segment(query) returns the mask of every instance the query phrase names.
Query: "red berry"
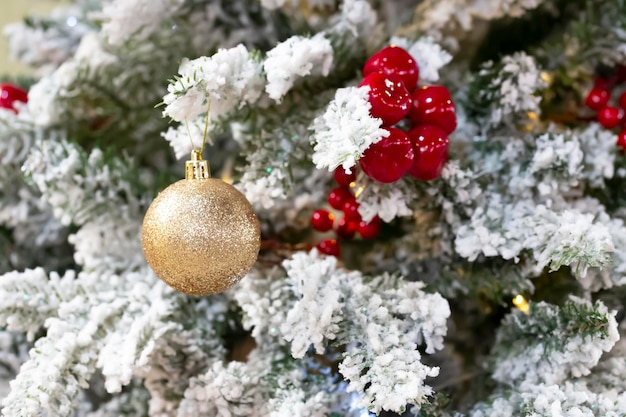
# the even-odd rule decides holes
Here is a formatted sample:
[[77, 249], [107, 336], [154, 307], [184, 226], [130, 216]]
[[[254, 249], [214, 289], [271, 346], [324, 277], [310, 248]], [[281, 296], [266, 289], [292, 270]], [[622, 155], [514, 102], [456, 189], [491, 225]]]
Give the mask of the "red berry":
[[379, 217], [375, 216], [369, 223], [362, 221], [359, 224], [358, 229], [358, 233], [365, 239], [372, 239], [376, 237], [379, 233], [381, 225], [381, 221]]
[[597, 117], [598, 121], [604, 128], [608, 129], [612, 129], [618, 126], [623, 116], [623, 110], [613, 106], [605, 106], [598, 111]]
[[352, 239], [357, 231], [359, 225], [359, 221], [351, 220], [344, 216], [340, 221], [336, 231], [337, 235], [345, 239]]
[[414, 90], [417, 86], [419, 75], [419, 69], [414, 59], [405, 49], [392, 45], [382, 49], [370, 57], [364, 65], [363, 72], [364, 76], [374, 72], [381, 72], [387, 75], [395, 75], [401, 78], [407, 90], [410, 91]]
[[599, 87], [595, 87], [591, 89], [586, 98], [585, 103], [590, 109], [597, 111], [606, 106], [610, 98], [610, 93], [604, 88]]
[[616, 75], [617, 81], [621, 83], [622, 82], [626, 81], [626, 65], [618, 65], [617, 67], [617, 71]]
[[396, 128], [387, 128], [390, 134], [368, 148], [364, 152], [359, 162], [361, 167], [367, 176], [375, 180], [384, 183], [390, 183], [396, 181], [404, 175], [413, 166], [414, 158], [414, 150], [411, 141], [405, 132]]
[[594, 81], [594, 83], [593, 88], [597, 88], [607, 90], [611, 87], [611, 83], [608, 79], [601, 77], [597, 77]]
[[624, 130], [619, 133], [616, 145], [618, 147], [622, 153], [625, 153], [626, 151], [626, 130]]
[[326, 210], [318, 209], [313, 214], [311, 220], [312, 227], [316, 230], [322, 232], [330, 231], [333, 227], [334, 219], [334, 215]]
[[351, 192], [347, 187], [339, 187], [332, 189], [328, 196], [328, 201], [329, 205], [335, 209], [340, 210], [342, 209], [345, 202], [351, 199], [355, 199]]
[[381, 119], [384, 125], [390, 126], [396, 124], [408, 114], [411, 104], [411, 96], [399, 77], [392, 75], [387, 75], [381, 72], [374, 72], [366, 76], [358, 86], [369, 86], [369, 102], [371, 106], [370, 112], [373, 117]]
[[625, 91], [620, 95], [619, 100], [619, 106], [624, 110], [626, 110], [626, 91]]
[[16, 113], [18, 113], [14, 106], [15, 101], [25, 103], [28, 101], [28, 92], [16, 86], [9, 84], [0, 84], [0, 108], [9, 109]]
[[426, 86], [416, 90], [412, 94], [412, 103], [409, 116], [414, 126], [425, 125], [432, 125], [440, 127], [448, 134], [452, 133], [456, 128], [457, 122], [454, 105], [448, 89], [443, 86], [434, 85], [432, 86]]
[[340, 249], [338, 243], [335, 239], [327, 239], [317, 243], [316, 247], [321, 253], [337, 257], [340, 255]]
[[346, 172], [342, 166], [340, 166], [335, 169], [334, 174], [334, 178], [337, 183], [341, 186], [349, 186], [351, 183], [356, 181], [356, 173], [354, 168], [352, 169], [350, 174], [346, 173]]
[[414, 163], [408, 173], [417, 179], [426, 180], [431, 180], [437, 178], [441, 173], [443, 167], [448, 158], [448, 152], [449, 140], [446, 132], [435, 126], [419, 126], [409, 130], [408, 135], [413, 144], [415, 155]]
[[346, 219], [350, 220], [359, 221], [361, 220], [361, 216], [358, 210], [359, 208], [359, 203], [358, 203], [355, 198], [354, 200], [350, 200], [346, 201], [343, 207], [343, 211]]

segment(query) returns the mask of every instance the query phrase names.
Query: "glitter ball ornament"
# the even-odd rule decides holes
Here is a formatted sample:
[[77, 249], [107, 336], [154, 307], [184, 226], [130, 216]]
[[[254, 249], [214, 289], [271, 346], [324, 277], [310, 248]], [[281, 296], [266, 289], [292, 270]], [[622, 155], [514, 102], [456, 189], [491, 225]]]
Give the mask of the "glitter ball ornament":
[[200, 151], [192, 151], [192, 160], [186, 164], [186, 178], [171, 185], [159, 194], [147, 210], [142, 227], [142, 246], [146, 260], [157, 276], [167, 284], [177, 290], [191, 295], [204, 296], [222, 292], [238, 283], [255, 263], [260, 247], [260, 225], [252, 207], [243, 194], [229, 184], [218, 179], [210, 178], [208, 164], [202, 160]]

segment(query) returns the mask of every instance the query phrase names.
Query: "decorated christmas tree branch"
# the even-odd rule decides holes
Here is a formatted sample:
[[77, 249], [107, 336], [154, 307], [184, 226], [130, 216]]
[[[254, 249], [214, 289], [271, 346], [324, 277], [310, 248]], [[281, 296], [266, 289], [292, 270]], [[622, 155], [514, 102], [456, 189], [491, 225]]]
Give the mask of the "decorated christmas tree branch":
[[[77, 1], [76, 4], [57, 7], [48, 18], [34, 17], [26, 17], [23, 22], [9, 25], [5, 28], [5, 33], [8, 38], [12, 58], [17, 59], [35, 69], [42, 75], [49, 74], [64, 62], [69, 59], [76, 50], [83, 36], [96, 30], [95, 24], [88, 19], [87, 15], [91, 8], [88, 1]], [[32, 44], [37, 44], [39, 48], [33, 48]]]
[[131, 184], [131, 168], [128, 162], [116, 157], [112, 158], [99, 149], [94, 149], [89, 155], [78, 146], [64, 141], [58, 142], [45, 142], [32, 151], [25, 165], [25, 171], [42, 193], [44, 199], [50, 203], [55, 211], [55, 215], [66, 225], [72, 223], [80, 225], [113, 208], [117, 211], [121, 206], [131, 214], [139, 209], [141, 203], [135, 192], [136, 179]]
[[[273, 279], [248, 277], [234, 294], [245, 314], [243, 324], [260, 343], [268, 343], [268, 339], [283, 345], [288, 341], [294, 358], [304, 358], [311, 346], [318, 355], [326, 352], [330, 340], [334, 346], [344, 346], [345, 352], [338, 371], [349, 381], [348, 390], [357, 392], [362, 396], [361, 405], [377, 412], [383, 409], [399, 412], [409, 403], [419, 405], [433, 392], [424, 382], [424, 377], [437, 375], [437, 369], [422, 365], [417, 345], [425, 342], [427, 354], [442, 348], [442, 338], [446, 331], [445, 320], [449, 313], [447, 303], [437, 294], [427, 294], [421, 290], [423, 284], [406, 282], [396, 277], [384, 276], [367, 281], [358, 272], [345, 272], [337, 269], [334, 258], [320, 258], [314, 252], [310, 254], [295, 254], [292, 259], [283, 263], [287, 277], [280, 279], [281, 271], [277, 269], [271, 271]], [[386, 375], [388, 366], [394, 366], [407, 375], [404, 383], [389, 379]], [[371, 350], [389, 353], [380, 357], [371, 354]], [[364, 312], [378, 311], [373, 318]]]
[[625, 410], [623, 393], [615, 396], [609, 393], [597, 393], [590, 390], [584, 383], [567, 382], [563, 385], [524, 383], [519, 387], [499, 392], [487, 401], [479, 403], [469, 413], [469, 417], [484, 417], [496, 414], [517, 417], [532, 415], [546, 417], [552, 416], [555, 412], [562, 413], [574, 413], [587, 417], [597, 417], [623, 414]]
[[[21, 333], [10, 341], [0, 332], [0, 357], [11, 374], [25, 361], [4, 401], [4, 416], [360, 416], [364, 413], [410, 413], [430, 417], [568, 415], [580, 417], [626, 415], [624, 351], [617, 341], [626, 280], [626, 160], [615, 145], [617, 129], [623, 129], [623, 65], [626, 40], [622, 0], [80, 0], [51, 18], [11, 27], [9, 35], [14, 54], [35, 67], [42, 78], [28, 91], [0, 86], [0, 326]], [[157, 216], [147, 215], [143, 230], [148, 237], [140, 250], [141, 213], [176, 168], [167, 141], [178, 158], [192, 152], [185, 187], [213, 184], [225, 204], [198, 203], [207, 193], [181, 193]], [[481, 26], [517, 29], [552, 11], [559, 24], [519, 43], [487, 51], [493, 62], [480, 63], [486, 50], [504, 40], [489, 33], [481, 40]], [[162, 262], [177, 288], [203, 297], [191, 298], [162, 284], [147, 267], [143, 255], [162, 279]], [[394, 24], [412, 18], [416, 24], [389, 39]], [[214, 179], [202, 159], [205, 139]], [[169, 130], [159, 111], [178, 122]], [[617, 136], [626, 150], [626, 131]], [[590, 74], [600, 76], [593, 89]]]
[[598, 362], [602, 353], [610, 350], [619, 338], [617, 323], [614, 318], [615, 312], [611, 312], [601, 303], [592, 304], [579, 299], [573, 299], [559, 307], [542, 302], [538, 303], [531, 303], [528, 315], [518, 310], [512, 312], [504, 320], [497, 334], [496, 342], [493, 349], [495, 367], [494, 378], [504, 384], [515, 384], [519, 382], [555, 384], [562, 383], [570, 376], [577, 377], [588, 374]]
[[529, 123], [529, 114], [539, 115], [540, 93], [547, 85], [545, 80], [547, 76], [540, 71], [534, 58], [522, 52], [503, 57], [501, 61], [496, 64], [490, 61], [484, 64], [470, 85], [466, 107], [470, 116], [477, 116], [482, 119], [479, 123], [487, 131], [502, 124], [513, 126], [518, 126], [523, 123]]
[[[154, 278], [145, 271], [120, 276], [109, 276], [109, 283], [98, 273], [68, 275], [60, 281], [53, 275], [51, 281], [40, 282], [38, 291], [57, 282], [63, 286], [54, 291], [58, 316], [46, 322], [47, 336], [39, 339], [30, 353], [31, 357], [14, 383], [4, 410], [5, 415], [38, 415], [40, 408], [49, 413], [67, 413], [76, 406], [76, 398], [81, 388], [85, 388], [95, 369], [101, 369], [106, 379], [106, 389], [110, 392], [119, 392], [121, 387], [131, 382], [132, 376], [139, 375], [146, 379], [146, 385], [155, 397], [171, 398], [172, 392], [182, 397], [184, 373], [189, 379], [210, 357], [219, 358], [224, 354], [212, 321], [223, 321], [224, 307], [217, 301], [213, 306], [192, 303], [187, 308], [184, 295], [170, 296], [172, 290], [162, 285], [152, 286]], [[54, 386], [44, 387], [34, 383], [44, 366], [49, 377], [58, 382]], [[120, 282], [120, 289], [127, 296], [121, 297], [106, 291], [112, 282]], [[163, 377], [177, 375], [176, 384], [170, 387], [163, 386]], [[189, 315], [204, 310], [206, 315], [194, 318], [194, 323], [185, 323]], [[36, 331], [36, 320], [22, 324], [23, 330]], [[65, 337], [57, 337], [60, 331]], [[200, 345], [207, 348], [198, 350]], [[28, 316], [23, 312], [20, 317]]]
[[62, 277], [55, 273], [48, 275], [41, 267], [33, 270], [27, 270], [21, 273], [11, 272], [2, 275], [0, 291], [3, 304], [0, 310], [0, 323], [9, 330], [27, 333], [29, 340], [33, 340], [35, 335], [42, 327], [47, 318], [57, 316], [59, 306], [67, 293], [74, 291], [74, 284], [75, 274], [69, 273]]
[[138, 384], [135, 384], [130, 391], [119, 394], [100, 406], [97, 410], [87, 412], [85, 417], [144, 417], [149, 414], [148, 404], [150, 397], [149, 392]]

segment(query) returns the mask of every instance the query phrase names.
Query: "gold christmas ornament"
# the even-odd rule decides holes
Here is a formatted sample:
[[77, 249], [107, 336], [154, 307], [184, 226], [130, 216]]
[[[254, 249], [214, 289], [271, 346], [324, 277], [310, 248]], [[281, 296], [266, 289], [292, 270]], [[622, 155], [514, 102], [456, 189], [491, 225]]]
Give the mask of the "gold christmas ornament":
[[202, 160], [201, 151], [193, 150], [191, 160], [186, 162], [186, 178], [171, 185], [160, 193], [147, 210], [142, 227], [142, 246], [146, 260], [157, 276], [167, 284], [177, 290], [191, 295], [204, 296], [222, 292], [238, 283], [255, 263], [260, 247], [260, 225], [251, 205], [242, 193], [226, 182], [211, 178], [207, 161]]

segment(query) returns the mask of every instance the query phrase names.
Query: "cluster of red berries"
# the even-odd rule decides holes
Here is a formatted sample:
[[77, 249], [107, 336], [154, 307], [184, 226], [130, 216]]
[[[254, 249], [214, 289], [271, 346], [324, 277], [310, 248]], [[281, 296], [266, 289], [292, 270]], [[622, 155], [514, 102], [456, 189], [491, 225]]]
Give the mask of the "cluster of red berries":
[[[357, 233], [364, 239], [371, 239], [376, 237], [380, 231], [381, 222], [377, 215], [369, 222], [363, 221], [359, 213], [359, 204], [349, 187], [356, 182], [356, 174], [353, 169], [349, 175], [341, 166], [334, 171], [334, 178], [338, 186], [330, 191], [328, 198], [329, 205], [334, 209], [344, 214], [336, 224], [334, 213], [324, 209], [319, 209], [314, 212], [311, 219], [312, 227], [316, 230], [322, 232], [326, 232], [334, 230], [338, 238], [347, 239], [352, 239]], [[340, 252], [339, 244], [336, 239], [326, 239], [315, 245], [320, 252], [328, 255], [339, 256]]]
[[[369, 58], [363, 69], [363, 79], [359, 86], [369, 86], [369, 102], [371, 106], [371, 115], [382, 120], [383, 128], [389, 132], [388, 136], [373, 144], [366, 150], [359, 161], [360, 167], [367, 176], [382, 183], [393, 183], [406, 174], [421, 180], [432, 180], [439, 176], [448, 158], [449, 134], [455, 130], [457, 123], [454, 105], [449, 92], [445, 87], [438, 85], [418, 87], [419, 69], [416, 62], [405, 49], [395, 46], [390, 46], [381, 50]], [[393, 126], [408, 117], [411, 128], [406, 132]]]
[[6, 84], [0, 84], [0, 108], [8, 109], [16, 113], [18, 112], [15, 108], [15, 102], [19, 102], [26, 103], [28, 99], [28, 92], [14, 85], [4, 83]]
[[[421, 180], [431, 180], [438, 177], [448, 159], [449, 134], [455, 130], [457, 123], [454, 105], [449, 92], [445, 87], [438, 85], [418, 87], [419, 68], [412, 56], [405, 49], [395, 46], [388, 46], [370, 57], [363, 68], [363, 79], [359, 86], [369, 86], [370, 115], [382, 120], [383, 128], [390, 134], [365, 150], [359, 161], [360, 168], [371, 179], [384, 183], [393, 183], [406, 174]], [[312, 228], [321, 232], [335, 231], [337, 238], [352, 239], [357, 233], [364, 239], [372, 239], [378, 235], [382, 222], [377, 215], [369, 222], [364, 222], [359, 213], [359, 205], [349, 186], [356, 181], [356, 172], [347, 173], [340, 167], [333, 173], [338, 186], [328, 194], [328, 203], [332, 208], [344, 214], [337, 223], [334, 212], [322, 209], [315, 210], [311, 219]], [[335, 239], [326, 239], [315, 245], [321, 253], [339, 256], [339, 242]], [[395, 126], [407, 118], [411, 121], [407, 132]]]
[[600, 125], [607, 129], [612, 130], [616, 128], [621, 128], [616, 144], [624, 153], [626, 150], [626, 119], [625, 115], [626, 109], [626, 91], [623, 91], [613, 105], [608, 105], [611, 101], [611, 89], [615, 86], [626, 82], [626, 66], [619, 66], [616, 74], [608, 79], [604, 78], [597, 78], [594, 83], [594, 87], [590, 91], [587, 96], [585, 102], [586, 106], [597, 113], [596, 118]]

